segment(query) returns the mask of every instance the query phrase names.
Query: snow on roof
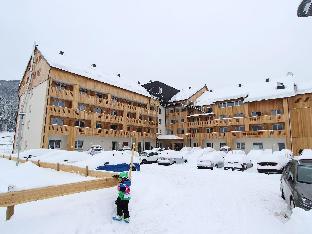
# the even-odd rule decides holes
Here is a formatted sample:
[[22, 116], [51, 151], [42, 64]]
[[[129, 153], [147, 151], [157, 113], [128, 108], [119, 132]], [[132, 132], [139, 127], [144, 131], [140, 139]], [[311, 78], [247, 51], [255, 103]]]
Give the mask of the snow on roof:
[[[109, 73], [105, 71], [97, 61], [88, 62], [83, 60], [85, 60], [83, 55], [79, 58], [67, 54], [66, 51], [61, 56], [60, 51], [55, 50], [53, 51], [49, 51], [45, 48], [37, 47], [47, 61], [51, 67], [52, 67], [86, 77], [124, 89], [146, 96], [150, 97], [150, 94], [137, 82], [127, 79], [122, 76], [117, 76], [117, 74]], [[95, 67], [91, 66], [95, 63]]]
[[[249, 102], [289, 97], [299, 94], [309, 93], [312, 92], [312, 84], [308, 84], [307, 82], [300, 82], [296, 81], [291, 77], [287, 77], [279, 80], [271, 80], [268, 82], [255, 82], [244, 84], [242, 84], [242, 87], [236, 86], [231, 86], [214, 89], [211, 93], [210, 91], [206, 92], [197, 99], [195, 103], [196, 106], [210, 105], [216, 102], [220, 101], [244, 98], [244, 102]], [[284, 89], [277, 89], [278, 83], [282, 83], [285, 87]], [[295, 83], [297, 87], [297, 91], [295, 91], [294, 85]]]
[[187, 100], [188, 99], [201, 89], [201, 88], [205, 86], [201, 85], [203, 86], [200, 86], [197, 85], [192, 87], [191, 86], [185, 89], [180, 90], [180, 92], [176, 94], [176, 95], [172, 97], [170, 101], [172, 102], [177, 101]]
[[184, 139], [175, 135], [159, 135], [157, 138], [160, 140], [182, 140]]

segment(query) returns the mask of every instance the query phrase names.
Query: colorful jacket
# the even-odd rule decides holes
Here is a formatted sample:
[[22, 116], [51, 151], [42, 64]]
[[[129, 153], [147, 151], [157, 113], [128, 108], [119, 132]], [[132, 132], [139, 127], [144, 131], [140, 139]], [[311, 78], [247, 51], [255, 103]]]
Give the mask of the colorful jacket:
[[131, 181], [128, 179], [126, 179], [119, 183], [117, 188], [118, 190], [118, 197], [122, 200], [129, 200], [131, 199], [130, 192]]

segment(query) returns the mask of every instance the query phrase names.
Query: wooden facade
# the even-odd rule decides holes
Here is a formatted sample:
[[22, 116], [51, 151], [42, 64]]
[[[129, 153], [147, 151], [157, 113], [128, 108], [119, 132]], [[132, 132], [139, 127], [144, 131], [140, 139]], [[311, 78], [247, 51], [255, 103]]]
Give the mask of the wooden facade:
[[[50, 66], [39, 50], [36, 50], [34, 62], [33, 77], [31, 84], [31, 90], [36, 89], [37, 85], [43, 82], [48, 82], [45, 104], [44, 123], [42, 127], [41, 148], [49, 148], [49, 139], [52, 137], [65, 137], [67, 140], [66, 150], [75, 150], [75, 142], [80, 136], [92, 138], [93, 137], [108, 138], [112, 139], [117, 138], [126, 138], [136, 142], [147, 140], [155, 146], [158, 121], [158, 112], [159, 102], [153, 98], [115, 86]], [[27, 79], [29, 79], [29, 63], [20, 86], [19, 93], [20, 99], [25, 93]]]

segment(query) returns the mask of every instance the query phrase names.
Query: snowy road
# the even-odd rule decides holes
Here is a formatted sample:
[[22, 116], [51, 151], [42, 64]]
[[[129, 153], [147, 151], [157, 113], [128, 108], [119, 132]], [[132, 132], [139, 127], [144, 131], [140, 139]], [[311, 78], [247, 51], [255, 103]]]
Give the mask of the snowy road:
[[21, 233], [25, 234], [45, 233], [49, 234], [62, 233], [68, 234], [73, 233], [166, 233], [241, 233], [258, 233], [287, 234], [308, 233], [312, 232], [311, 222], [306, 220], [311, 219], [311, 214], [297, 209], [291, 219], [287, 220], [281, 215], [287, 208], [280, 196], [279, 189], [279, 175], [266, 175], [250, 172], [237, 172], [218, 170], [199, 170], [189, 165], [175, 165], [168, 167], [164, 167], [156, 165], [143, 165], [142, 171], [134, 174], [132, 190], [132, 199], [130, 203], [131, 220], [130, 224], [112, 222], [111, 217], [114, 211], [114, 201], [116, 197], [116, 189], [101, 190], [21, 205], [17, 206], [14, 218], [8, 222], [4, 221], [4, 208], [0, 213], [0, 234]]

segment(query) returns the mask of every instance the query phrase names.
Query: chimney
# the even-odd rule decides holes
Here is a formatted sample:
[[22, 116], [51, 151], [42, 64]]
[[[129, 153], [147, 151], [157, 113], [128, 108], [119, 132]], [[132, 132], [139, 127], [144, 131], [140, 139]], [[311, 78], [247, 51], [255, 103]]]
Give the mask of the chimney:
[[141, 84], [139, 80], [138, 82], [139, 86]]
[[294, 83], [294, 92], [297, 93], [298, 89], [298, 87], [296, 83]]
[[238, 87], [242, 87], [242, 84], [238, 84]]
[[213, 92], [213, 90], [209, 90], [209, 92]]
[[264, 81], [266, 82], [270, 82], [270, 78], [268, 78]]
[[59, 51], [60, 56], [61, 55], [64, 55], [64, 51]]
[[121, 77], [121, 74], [119, 73], [116, 75], [119, 77]]
[[188, 88], [191, 89], [191, 87]]
[[279, 82], [277, 82], [277, 87], [275, 88], [280, 89], [285, 89], [285, 85], [283, 83]]
[[95, 69], [96, 65], [97, 64], [92, 64], [92, 68], [93, 66]]

